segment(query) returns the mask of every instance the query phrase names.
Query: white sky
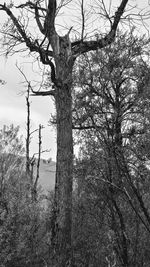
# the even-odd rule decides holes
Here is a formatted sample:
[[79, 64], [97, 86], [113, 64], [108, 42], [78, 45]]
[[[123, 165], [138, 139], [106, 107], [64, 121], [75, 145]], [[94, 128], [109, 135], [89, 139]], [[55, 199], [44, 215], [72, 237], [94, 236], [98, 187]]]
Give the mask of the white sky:
[[[27, 94], [21, 92], [25, 92], [25, 88], [22, 82], [24, 81], [23, 77], [20, 73], [16, 66], [16, 59], [18, 63], [18, 59], [15, 55], [6, 60], [3, 56], [1, 59], [0, 70], [0, 78], [6, 81], [6, 85], [0, 85], [0, 126], [1, 128], [4, 124], [8, 125], [12, 123], [15, 125], [20, 125], [20, 132], [25, 138], [26, 132], [26, 115], [27, 117], [26, 108], [26, 104], [25, 95]], [[30, 97], [31, 107], [31, 124], [32, 126], [31, 131], [36, 129], [40, 123], [46, 128], [42, 130], [43, 138], [43, 150], [50, 149], [50, 152], [42, 155], [47, 158], [52, 157], [55, 161], [56, 149], [56, 137], [55, 131], [53, 127], [48, 126], [48, 122], [52, 113], [54, 113], [54, 107], [53, 102], [50, 97], [35, 97]], [[36, 153], [37, 151], [37, 145], [38, 141], [37, 134], [34, 134], [32, 139], [31, 146], [31, 154]], [[25, 64], [24, 68], [24, 72], [28, 74], [28, 67], [32, 74], [32, 79], [36, 79], [36, 74], [32, 73], [30, 64]], [[23, 59], [21, 57], [20, 61]], [[22, 65], [21, 63], [17, 65]]]
[[[38, 75], [32, 70], [32, 65], [28, 63], [30, 59], [26, 58], [23, 58], [18, 54], [8, 58], [7, 60], [3, 57], [1, 57], [0, 72], [0, 78], [6, 81], [6, 85], [0, 85], [0, 128], [5, 124], [10, 125], [8, 124], [14, 123], [14, 125], [20, 125], [21, 134], [25, 136], [26, 132], [25, 129], [26, 125], [26, 106], [25, 95], [22, 95], [19, 93], [25, 91], [24, 85], [20, 82], [24, 81], [23, 76], [19, 72], [15, 65], [17, 60], [19, 66], [22, 66], [25, 73], [29, 79], [38, 79]], [[40, 122], [45, 128], [43, 131], [43, 150], [48, 149], [52, 150], [50, 152], [43, 155], [43, 157], [49, 158], [50, 156], [55, 161], [56, 151], [56, 135], [55, 131], [52, 127], [48, 126], [48, 122], [50, 118], [51, 113], [54, 113], [54, 109], [53, 102], [50, 97], [32, 97], [31, 111], [32, 130], [36, 129]], [[32, 138], [31, 154], [37, 152], [37, 146], [38, 140], [36, 135]], [[129, 3], [134, 4], [139, 4], [140, 7], [144, 7], [144, 4], [148, 6], [148, 0], [130, 0]], [[6, 17], [2, 11], [1, 13], [0, 22], [4, 21]], [[120, 2], [120, 0], [112, 1], [113, 5]], [[16, 5], [20, 0], [15, 0]], [[10, 3], [10, 1], [5, 1], [6, 3]], [[4, 1], [0, 0], [0, 3]]]

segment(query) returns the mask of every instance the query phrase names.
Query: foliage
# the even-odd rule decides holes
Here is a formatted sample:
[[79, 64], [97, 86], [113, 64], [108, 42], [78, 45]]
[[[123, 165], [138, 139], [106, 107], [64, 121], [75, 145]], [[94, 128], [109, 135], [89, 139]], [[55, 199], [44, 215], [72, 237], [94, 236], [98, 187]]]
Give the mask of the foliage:
[[44, 240], [46, 233], [45, 215], [44, 207], [41, 206], [40, 195], [35, 203], [32, 200], [30, 190], [30, 183], [25, 172], [25, 165], [24, 150], [21, 138], [19, 136], [19, 127], [12, 126], [4, 126], [0, 133], [0, 144], [1, 148], [0, 155], [1, 160], [0, 163], [0, 180], [1, 184], [0, 193], [0, 258], [1, 266], [9, 267], [31, 266], [43, 266], [45, 259], [45, 251], [47, 251], [47, 247]]
[[[149, 201], [148, 197], [150, 184], [149, 182], [150, 172], [148, 167], [149, 159], [148, 146], [149, 148], [149, 129], [150, 125], [149, 114], [149, 105], [150, 101], [149, 88], [149, 53], [148, 46], [149, 40], [137, 37], [132, 33], [118, 34], [115, 42], [109, 46], [100, 51], [81, 57], [75, 70], [76, 76], [74, 86], [78, 87], [74, 97], [74, 127], [77, 131], [80, 147], [80, 159], [77, 161], [75, 173], [78, 199], [75, 206], [79, 215], [82, 206], [83, 214], [77, 217], [79, 228], [75, 226], [76, 235], [75, 240], [76, 247], [81, 259], [86, 258], [86, 253], [94, 241], [99, 265], [106, 266], [149, 266], [149, 260], [148, 256], [150, 238]], [[91, 240], [87, 242], [88, 246], [82, 256], [78, 241], [84, 236], [84, 247], [87, 234]], [[80, 228], [82, 224], [82, 217], [86, 210], [84, 217], [86, 224], [81, 235]], [[96, 266], [95, 257], [90, 256], [88, 265]], [[96, 227], [95, 216], [102, 219], [102, 223]], [[92, 220], [92, 226], [96, 230], [88, 235], [88, 232], [91, 227], [91, 218]], [[93, 245], [92, 252], [95, 250]], [[87, 266], [84, 262], [83, 266]]]

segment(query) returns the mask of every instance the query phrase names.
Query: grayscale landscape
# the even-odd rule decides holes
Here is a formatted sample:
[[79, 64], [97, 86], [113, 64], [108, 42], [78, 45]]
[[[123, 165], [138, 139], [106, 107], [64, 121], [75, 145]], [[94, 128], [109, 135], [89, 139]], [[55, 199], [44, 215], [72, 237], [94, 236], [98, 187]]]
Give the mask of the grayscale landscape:
[[150, 0], [132, 0], [0, 0], [0, 139], [0, 267], [150, 267]]

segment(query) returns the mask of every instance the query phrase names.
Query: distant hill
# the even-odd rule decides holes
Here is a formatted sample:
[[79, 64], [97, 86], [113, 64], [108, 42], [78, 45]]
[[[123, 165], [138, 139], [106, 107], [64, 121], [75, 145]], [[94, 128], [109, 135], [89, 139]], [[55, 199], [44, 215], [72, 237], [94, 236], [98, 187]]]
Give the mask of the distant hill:
[[50, 160], [41, 159], [40, 164], [39, 175], [40, 173], [39, 181], [39, 185], [41, 185], [45, 193], [50, 190], [54, 189], [55, 183], [55, 177], [56, 167], [56, 163]]

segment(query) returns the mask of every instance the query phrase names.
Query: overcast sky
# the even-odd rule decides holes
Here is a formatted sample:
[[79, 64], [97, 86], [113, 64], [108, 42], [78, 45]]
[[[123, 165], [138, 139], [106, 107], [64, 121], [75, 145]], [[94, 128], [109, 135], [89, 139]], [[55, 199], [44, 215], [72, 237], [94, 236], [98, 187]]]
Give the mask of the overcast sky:
[[[20, 94], [26, 90], [22, 83], [24, 81], [23, 77], [18, 70], [15, 65], [16, 63], [23, 68], [23, 70], [27, 76], [28, 79], [38, 79], [38, 75], [33, 71], [32, 64], [29, 63], [30, 60], [27, 58], [23, 58], [17, 54], [6, 59], [5, 57], [1, 57], [0, 72], [0, 78], [6, 81], [6, 85], [0, 85], [0, 128], [5, 124], [10, 125], [8, 124], [14, 123], [14, 125], [20, 125], [20, 133], [24, 135], [25, 139], [26, 131], [25, 132], [26, 124], [26, 107], [25, 94]], [[40, 123], [46, 128], [43, 131], [43, 150], [50, 149], [50, 152], [42, 156], [47, 158], [52, 157], [55, 161], [56, 151], [56, 135], [55, 131], [53, 127], [48, 126], [48, 122], [52, 113], [54, 113], [54, 107], [53, 102], [50, 97], [31, 97], [31, 114], [32, 130], [36, 129]], [[36, 135], [32, 138], [31, 154], [37, 152], [37, 146], [38, 140]], [[141, 6], [148, 4], [148, 0], [131, 0], [131, 4], [137, 3]], [[1, 12], [0, 22], [2, 23], [5, 19], [5, 15]], [[114, 0], [112, 4], [120, 3], [120, 0]], [[16, 0], [15, 3], [20, 1]]]
[[[4, 124], [8, 125], [12, 123], [15, 125], [20, 125], [20, 132], [25, 138], [26, 133], [25, 128], [26, 130], [26, 115], [27, 117], [26, 108], [25, 91], [26, 89], [23, 83], [24, 79], [19, 71], [16, 66], [16, 60], [19, 66], [24, 66], [24, 72], [28, 75], [29, 68], [32, 74], [26, 76], [36, 79], [36, 75], [33, 71], [29, 63], [23, 63], [19, 62], [19, 58], [15, 56], [7, 59], [3, 57], [1, 58], [0, 71], [0, 78], [6, 81], [6, 85], [0, 85], [0, 126], [1, 128]], [[40, 123], [46, 128], [42, 130], [43, 140], [43, 150], [48, 149], [52, 150], [48, 153], [42, 155], [47, 158], [52, 157], [55, 161], [56, 149], [56, 136], [55, 131], [53, 127], [48, 126], [48, 122], [51, 116], [51, 113], [54, 113], [54, 107], [52, 99], [49, 96], [45, 97], [40, 97], [30, 97], [31, 105], [31, 124], [32, 126], [31, 131], [36, 129]], [[34, 134], [32, 139], [31, 146], [31, 154], [37, 152], [37, 145], [38, 141], [37, 134]], [[21, 61], [25, 62], [25, 59], [20, 58], [20, 62]]]

